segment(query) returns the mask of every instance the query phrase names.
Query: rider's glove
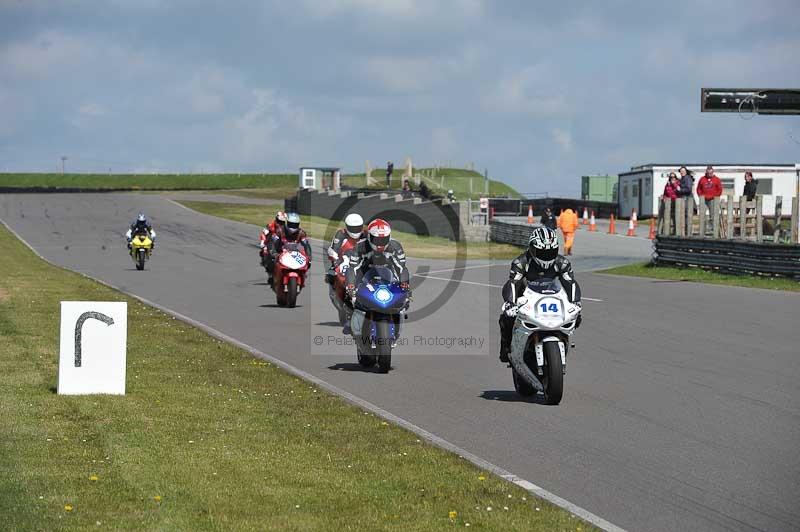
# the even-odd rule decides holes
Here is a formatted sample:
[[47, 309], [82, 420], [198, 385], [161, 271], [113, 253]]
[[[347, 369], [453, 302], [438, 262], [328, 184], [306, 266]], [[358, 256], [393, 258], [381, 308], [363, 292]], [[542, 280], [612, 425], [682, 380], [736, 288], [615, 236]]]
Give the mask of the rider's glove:
[[399, 285], [402, 290], [407, 291], [409, 290], [410, 286], [408, 282], [401, 282], [400, 285]]
[[503, 313], [508, 317], [516, 317], [519, 309], [514, 303], [505, 302], [502, 307]]
[[350, 284], [345, 289], [347, 297], [354, 301], [356, 296], [356, 289], [355, 285]]

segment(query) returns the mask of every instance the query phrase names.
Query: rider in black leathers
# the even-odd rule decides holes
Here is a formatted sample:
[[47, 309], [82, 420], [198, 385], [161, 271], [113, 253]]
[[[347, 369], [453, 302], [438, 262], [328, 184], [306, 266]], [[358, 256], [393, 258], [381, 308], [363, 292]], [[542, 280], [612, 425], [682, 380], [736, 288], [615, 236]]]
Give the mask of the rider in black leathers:
[[[575, 279], [570, 262], [563, 256], [558, 254], [558, 242], [556, 233], [552, 229], [542, 226], [534, 229], [529, 240], [528, 249], [522, 254], [512, 261], [509, 274], [509, 279], [502, 288], [502, 294], [504, 301], [499, 321], [501, 337], [500, 358], [501, 362], [508, 362], [508, 354], [510, 350], [513, 327], [517, 310], [516, 301], [524, 292], [528, 282], [543, 278], [558, 278], [567, 295], [570, 302], [580, 305], [581, 301], [581, 294], [580, 287]], [[580, 325], [581, 319], [580, 314], [575, 328]]]

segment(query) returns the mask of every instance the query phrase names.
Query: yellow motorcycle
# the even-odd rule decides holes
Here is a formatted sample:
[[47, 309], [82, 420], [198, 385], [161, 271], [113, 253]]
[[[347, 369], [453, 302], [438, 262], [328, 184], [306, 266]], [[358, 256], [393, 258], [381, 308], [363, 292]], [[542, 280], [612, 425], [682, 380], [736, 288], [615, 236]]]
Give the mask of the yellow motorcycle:
[[141, 233], [134, 236], [131, 241], [130, 252], [131, 257], [136, 266], [136, 270], [144, 270], [145, 261], [150, 259], [152, 253], [153, 243], [148, 234]]

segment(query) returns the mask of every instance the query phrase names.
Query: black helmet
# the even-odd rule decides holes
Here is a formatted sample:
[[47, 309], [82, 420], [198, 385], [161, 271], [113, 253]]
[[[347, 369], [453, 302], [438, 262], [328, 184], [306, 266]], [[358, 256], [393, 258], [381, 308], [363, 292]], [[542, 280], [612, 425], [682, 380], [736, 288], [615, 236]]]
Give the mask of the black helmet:
[[534, 228], [529, 238], [528, 248], [527, 252], [530, 259], [532, 259], [543, 268], [547, 269], [552, 265], [558, 255], [559, 247], [557, 235], [555, 231], [545, 226]]

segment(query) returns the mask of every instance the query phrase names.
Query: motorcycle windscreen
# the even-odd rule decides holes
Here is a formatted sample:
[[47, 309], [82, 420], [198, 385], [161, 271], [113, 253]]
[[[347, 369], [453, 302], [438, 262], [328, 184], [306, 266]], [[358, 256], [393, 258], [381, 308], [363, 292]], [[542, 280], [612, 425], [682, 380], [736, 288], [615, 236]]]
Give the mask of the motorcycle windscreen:
[[533, 291], [540, 294], [555, 294], [561, 291], [560, 283], [556, 279], [547, 277], [533, 280], [528, 282], [528, 288]]
[[366, 271], [362, 278], [362, 282], [377, 285], [396, 283], [397, 281], [396, 277], [390, 267], [382, 266], [373, 266]]

